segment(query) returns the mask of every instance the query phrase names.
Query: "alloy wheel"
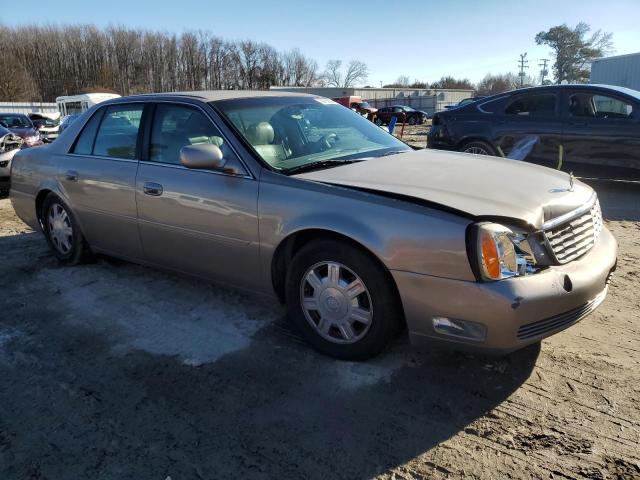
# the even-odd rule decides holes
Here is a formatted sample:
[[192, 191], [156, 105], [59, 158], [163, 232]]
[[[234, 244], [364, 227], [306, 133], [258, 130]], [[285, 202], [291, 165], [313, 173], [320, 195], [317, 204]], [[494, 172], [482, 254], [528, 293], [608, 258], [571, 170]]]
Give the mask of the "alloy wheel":
[[484, 148], [477, 146], [471, 146], [462, 151], [465, 153], [468, 153], [482, 155], [489, 155], [489, 154]]

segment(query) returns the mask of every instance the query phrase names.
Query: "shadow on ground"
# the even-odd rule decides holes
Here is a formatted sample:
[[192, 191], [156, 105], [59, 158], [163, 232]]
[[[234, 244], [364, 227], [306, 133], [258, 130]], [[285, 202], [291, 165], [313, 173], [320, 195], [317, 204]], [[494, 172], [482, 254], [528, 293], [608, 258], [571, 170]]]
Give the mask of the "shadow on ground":
[[[0, 341], [0, 478], [134, 478], [138, 479], [265, 478], [336, 478], [365, 479], [399, 466], [438, 445], [499, 405], [528, 378], [540, 351], [537, 345], [498, 360], [449, 352], [413, 357], [405, 340], [399, 339], [386, 354], [368, 363], [338, 362], [314, 353], [291, 332], [278, 306], [253, 297], [136, 266], [99, 260], [96, 264], [71, 268], [59, 266], [46, 255], [41, 236], [32, 234], [0, 238], [0, 247], [8, 256], [2, 259]], [[154, 353], [149, 347], [172, 338], [178, 343], [192, 337], [194, 345], [212, 332], [204, 327], [222, 324], [239, 328], [220, 330], [231, 346], [207, 357], [198, 351], [200, 362], [191, 362], [184, 346], [173, 354]], [[252, 320], [262, 325], [238, 344], [236, 336]], [[73, 301], [74, 296], [91, 298], [89, 304]], [[114, 303], [122, 306], [115, 311], [109, 309]], [[214, 318], [223, 310], [225, 319]], [[149, 323], [149, 317], [163, 320]]]

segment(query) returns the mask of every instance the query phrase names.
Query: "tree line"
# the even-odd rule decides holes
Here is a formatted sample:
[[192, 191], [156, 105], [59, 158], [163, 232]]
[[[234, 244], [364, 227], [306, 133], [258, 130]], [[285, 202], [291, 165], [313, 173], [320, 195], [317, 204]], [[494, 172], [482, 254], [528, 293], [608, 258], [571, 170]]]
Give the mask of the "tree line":
[[180, 34], [134, 29], [121, 26], [113, 26], [103, 29], [90, 25], [46, 26], [29, 26], [11, 27], [0, 25], [0, 68], [3, 73], [0, 77], [0, 101], [53, 101], [57, 96], [92, 91], [110, 91], [124, 95], [149, 92], [214, 89], [267, 89], [272, 86], [295, 86], [328, 85], [348, 87], [367, 80], [368, 68], [363, 62], [354, 60], [345, 64], [340, 60], [329, 61], [325, 70], [320, 70], [317, 62], [297, 49], [281, 52], [267, 43], [250, 40], [227, 41], [206, 31], [191, 31]]
[[[211, 89], [267, 89], [272, 86], [330, 86], [346, 88], [364, 83], [368, 76], [368, 66], [360, 61], [329, 60], [322, 71], [314, 59], [307, 57], [298, 48], [280, 52], [267, 43], [250, 40], [227, 41], [207, 31], [190, 31], [179, 34], [114, 26], [102, 29], [92, 25], [44, 26], [37, 25], [14, 27], [0, 25], [0, 101], [52, 101], [58, 96], [93, 91], [105, 91], [128, 95], [137, 93]], [[612, 35], [599, 30], [590, 35], [591, 26], [581, 22], [574, 27], [562, 24], [536, 34], [535, 43], [550, 47], [554, 60], [552, 68], [556, 82], [584, 83], [589, 81], [590, 62], [612, 51]], [[395, 82], [384, 87], [452, 89], [474, 89], [477, 95], [490, 95], [519, 87], [519, 77], [511, 73], [489, 74], [475, 85], [468, 80], [445, 76], [435, 82], [411, 81], [407, 75], [400, 75]], [[537, 83], [535, 77], [526, 77], [524, 83], [531, 86]]]

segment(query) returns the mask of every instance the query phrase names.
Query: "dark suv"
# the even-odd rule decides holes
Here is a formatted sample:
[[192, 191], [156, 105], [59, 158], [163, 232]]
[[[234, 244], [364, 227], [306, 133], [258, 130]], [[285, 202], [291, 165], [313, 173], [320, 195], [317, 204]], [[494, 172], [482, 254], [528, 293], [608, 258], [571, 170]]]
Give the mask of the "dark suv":
[[407, 106], [396, 105], [396, 106], [379, 108], [376, 114], [375, 123], [378, 125], [388, 124], [393, 116], [397, 117], [398, 123], [407, 123], [411, 125], [421, 124], [424, 123], [428, 116], [427, 113], [413, 109]]
[[640, 92], [620, 87], [597, 85], [560, 85], [521, 89], [501, 94], [451, 110], [435, 114], [428, 137], [428, 148], [455, 150], [470, 153], [501, 156], [526, 161], [564, 170], [574, 169], [578, 172], [593, 171], [595, 166], [606, 166], [609, 172], [621, 166], [634, 176], [640, 173]]

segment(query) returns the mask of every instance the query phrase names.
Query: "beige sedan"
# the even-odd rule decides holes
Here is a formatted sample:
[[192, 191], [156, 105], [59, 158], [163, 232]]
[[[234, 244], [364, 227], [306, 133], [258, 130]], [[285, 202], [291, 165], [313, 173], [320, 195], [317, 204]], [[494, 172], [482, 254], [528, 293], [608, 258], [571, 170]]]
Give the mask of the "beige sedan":
[[509, 160], [465, 154], [412, 149], [352, 111], [325, 98], [276, 92], [227, 91], [148, 95], [116, 99], [95, 106], [73, 123], [53, 144], [20, 152], [13, 161], [11, 198], [16, 212], [29, 226], [42, 229], [55, 257], [74, 265], [93, 252], [109, 255], [271, 295], [286, 303], [290, 318], [309, 343], [323, 353], [345, 359], [365, 359], [377, 354], [405, 327], [413, 343], [508, 353], [560, 331], [585, 317], [606, 297], [608, 277], [616, 265], [616, 242], [603, 224], [595, 191], [565, 173]]

